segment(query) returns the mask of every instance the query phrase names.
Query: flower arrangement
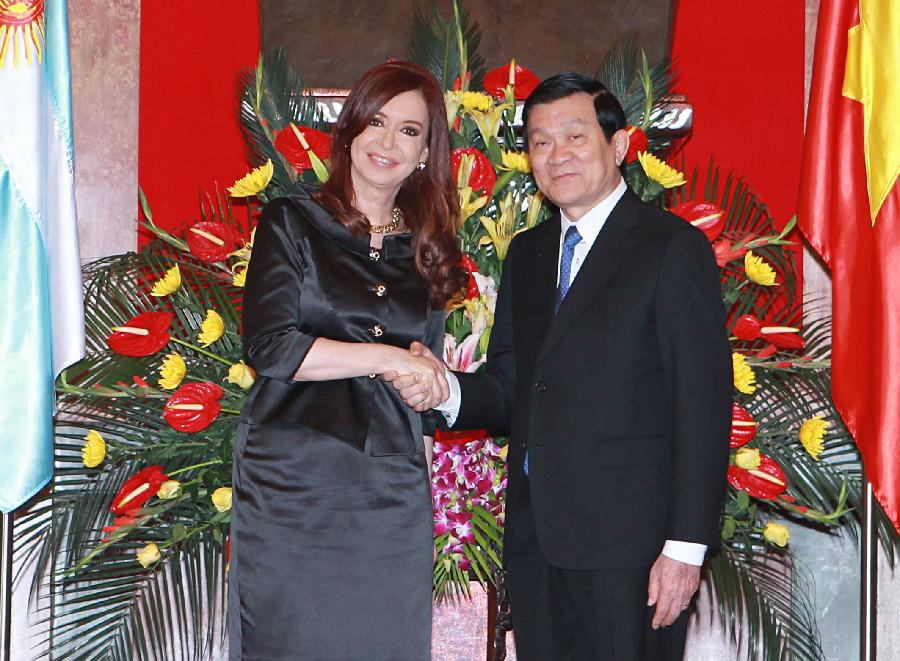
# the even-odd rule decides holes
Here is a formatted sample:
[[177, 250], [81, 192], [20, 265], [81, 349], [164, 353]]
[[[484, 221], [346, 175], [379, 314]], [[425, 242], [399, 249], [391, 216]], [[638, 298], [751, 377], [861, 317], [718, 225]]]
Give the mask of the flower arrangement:
[[[89, 357], [63, 374], [58, 385], [65, 422], [58, 430], [55, 494], [20, 525], [20, 543], [37, 549], [36, 595], [45, 579], [52, 585], [53, 653], [64, 654], [79, 646], [84, 654], [116, 658], [168, 658], [177, 639], [182, 658], [207, 658], [221, 635], [231, 502], [231, 459], [238, 414], [256, 375], [243, 360], [239, 331], [241, 290], [253, 249], [253, 227], [260, 205], [286, 192], [295, 181], [325, 181], [331, 138], [283, 53], [274, 53], [245, 77], [241, 105], [242, 128], [258, 165], [227, 190], [204, 200], [200, 220], [172, 233], [157, 226], [142, 195], [146, 229], [158, 239], [138, 253], [98, 261], [85, 267]], [[802, 330], [797, 323], [792, 261], [784, 251], [793, 222], [777, 230], [764, 205], [741, 180], [710, 171], [704, 188], [665, 159], [671, 139], [653, 123], [658, 102], [670, 92], [671, 79], [667, 62], [651, 68], [629, 41], [609, 55], [597, 73], [627, 109], [630, 143], [624, 169], [627, 182], [645, 201], [663, 206], [704, 232], [717, 256], [733, 345], [734, 397], [728, 489], [722, 528], [723, 549], [708, 561], [704, 577], [726, 628], [737, 640], [746, 626], [748, 656], [821, 658], [812, 610], [799, 573], [791, 570], [790, 526], [834, 527], [854, 523], [860, 473], [859, 458], [829, 399], [827, 326], [821, 322]], [[516, 123], [516, 107], [538, 83], [537, 76], [514, 60], [486, 72], [476, 51], [481, 34], [455, 2], [453, 19], [416, 14], [408, 53], [447, 84], [445, 102], [453, 146], [451, 161], [462, 212], [457, 231], [469, 284], [448, 306], [444, 361], [454, 370], [475, 371], [484, 364], [503, 261], [513, 237], [545, 220], [550, 208], [534, 184]], [[433, 586], [438, 599], [470, 594], [470, 578], [490, 585], [501, 562], [506, 474], [504, 441], [480, 431], [439, 435], [434, 447], [433, 500], [436, 557]], [[178, 618], [155, 617], [172, 604], [178, 606]]]

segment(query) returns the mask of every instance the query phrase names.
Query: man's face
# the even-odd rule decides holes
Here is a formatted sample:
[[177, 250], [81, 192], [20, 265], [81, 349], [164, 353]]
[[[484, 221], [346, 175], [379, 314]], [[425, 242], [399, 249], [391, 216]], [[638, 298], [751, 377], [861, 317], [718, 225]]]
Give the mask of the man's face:
[[528, 135], [529, 153], [534, 176], [539, 189], [572, 220], [576, 221], [614, 190], [622, 177], [618, 168], [627, 151], [628, 137], [626, 130], [617, 131], [608, 143], [597, 120], [592, 98], [586, 93], [580, 92], [559, 100], [535, 106], [530, 112], [528, 120]]

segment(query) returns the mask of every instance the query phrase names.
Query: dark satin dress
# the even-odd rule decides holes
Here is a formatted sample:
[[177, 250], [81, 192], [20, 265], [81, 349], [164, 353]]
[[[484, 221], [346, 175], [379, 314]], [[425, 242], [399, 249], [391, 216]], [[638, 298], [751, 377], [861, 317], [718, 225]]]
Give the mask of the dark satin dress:
[[426, 285], [414, 267], [411, 235], [386, 236], [381, 250], [370, 249], [368, 236], [353, 236], [310, 197], [311, 189], [300, 188], [268, 205], [258, 225], [244, 296], [243, 330], [247, 359], [258, 375], [241, 417], [234, 459], [229, 610], [229, 639], [231, 660], [421, 660], [430, 658], [432, 550], [433, 538], [430, 489], [423, 444], [423, 417], [403, 405], [390, 383], [367, 377], [318, 382], [293, 382], [292, 377], [317, 336], [348, 342], [382, 342], [405, 348], [416, 339], [439, 351], [443, 336], [444, 312], [430, 309]]

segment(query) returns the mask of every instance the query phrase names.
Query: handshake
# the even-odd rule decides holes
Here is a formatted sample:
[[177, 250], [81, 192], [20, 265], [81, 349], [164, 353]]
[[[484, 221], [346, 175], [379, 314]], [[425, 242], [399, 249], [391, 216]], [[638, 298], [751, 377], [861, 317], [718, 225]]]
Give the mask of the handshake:
[[391, 383], [398, 392], [405, 403], [416, 411], [421, 412], [434, 408], [447, 400], [450, 394], [450, 390], [443, 363], [421, 342], [413, 342], [408, 351], [399, 350], [393, 355], [392, 365], [380, 376], [386, 381]]

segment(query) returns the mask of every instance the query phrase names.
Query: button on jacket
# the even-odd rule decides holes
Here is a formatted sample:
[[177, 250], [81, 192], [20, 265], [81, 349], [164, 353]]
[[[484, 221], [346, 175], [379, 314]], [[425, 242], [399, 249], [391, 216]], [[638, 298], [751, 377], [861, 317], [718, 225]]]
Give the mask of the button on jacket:
[[[286, 422], [305, 426], [350, 444], [375, 456], [422, 453], [423, 416], [405, 406], [392, 386], [380, 379], [362, 377], [324, 381], [293, 381], [293, 376], [317, 337], [347, 342], [379, 342], [407, 349], [413, 340], [424, 341], [437, 356], [442, 354], [444, 311], [431, 309], [426, 283], [415, 267], [413, 237], [409, 234], [385, 236], [381, 249], [370, 248], [368, 235], [353, 235], [312, 198], [315, 188], [299, 185], [287, 196], [268, 204], [258, 224], [244, 296], [243, 337], [247, 362], [257, 371], [257, 379], [242, 413], [242, 421], [252, 424]], [[425, 432], [432, 433], [434, 414], [428, 414]]]

